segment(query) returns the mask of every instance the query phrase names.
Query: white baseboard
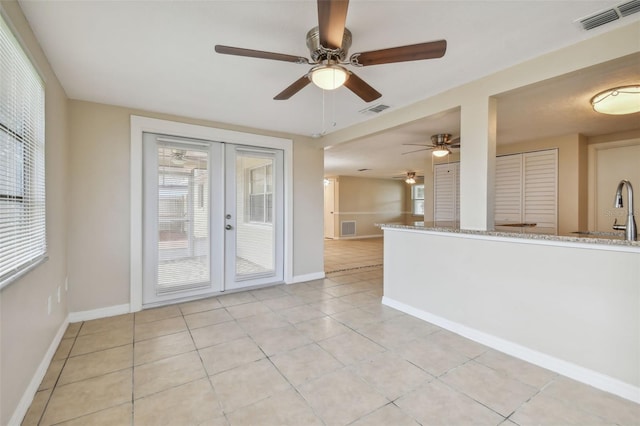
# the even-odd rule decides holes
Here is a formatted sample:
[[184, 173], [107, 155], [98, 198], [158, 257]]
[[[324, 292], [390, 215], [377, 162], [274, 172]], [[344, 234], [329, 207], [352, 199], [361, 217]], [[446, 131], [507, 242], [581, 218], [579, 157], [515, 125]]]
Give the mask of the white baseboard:
[[330, 239], [337, 240], [341, 240], [360, 239], [381, 238], [384, 236], [382, 233], [380, 234], [366, 235], [346, 236], [337, 236]]
[[76, 312], [69, 313], [68, 320], [69, 323], [73, 323], [77, 322], [103, 318], [124, 314], [131, 313], [130, 304], [126, 303], [128, 304], [117, 305], [91, 310]]
[[308, 274], [300, 275], [293, 276], [291, 280], [285, 283], [288, 284], [292, 284], [310, 281], [321, 279], [325, 279], [325, 273], [323, 272], [315, 272], [317, 273], [312, 273]]
[[19, 426], [22, 422], [34, 398], [45, 375], [69, 324], [68, 318], [63, 321], [43, 358], [29, 384], [25, 390], [8, 424], [10, 426]]
[[567, 377], [621, 397], [640, 404], [640, 388], [603, 374], [531, 349], [487, 333], [480, 331], [421, 310], [387, 297], [383, 297], [381, 303], [465, 337], [499, 351], [547, 369]]

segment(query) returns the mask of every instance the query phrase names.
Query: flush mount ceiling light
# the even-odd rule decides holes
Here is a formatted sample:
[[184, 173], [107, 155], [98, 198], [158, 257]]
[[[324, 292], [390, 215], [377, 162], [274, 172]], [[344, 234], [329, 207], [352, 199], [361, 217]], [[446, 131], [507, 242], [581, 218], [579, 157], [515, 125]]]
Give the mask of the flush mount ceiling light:
[[415, 176], [415, 172], [409, 172], [407, 173], [407, 177], [404, 181], [408, 184], [414, 184], [416, 183]]
[[591, 100], [591, 104], [596, 112], [607, 114], [618, 115], [628, 114], [640, 112], [640, 85], [631, 85], [608, 89], [595, 95]]
[[451, 153], [447, 146], [443, 145], [438, 145], [440, 146], [435, 147], [432, 152], [432, 155], [436, 157], [442, 157], [446, 156]]
[[315, 85], [325, 90], [333, 90], [339, 88], [345, 83], [349, 76], [348, 71], [342, 66], [334, 64], [325, 64], [313, 68], [310, 73], [310, 79]]

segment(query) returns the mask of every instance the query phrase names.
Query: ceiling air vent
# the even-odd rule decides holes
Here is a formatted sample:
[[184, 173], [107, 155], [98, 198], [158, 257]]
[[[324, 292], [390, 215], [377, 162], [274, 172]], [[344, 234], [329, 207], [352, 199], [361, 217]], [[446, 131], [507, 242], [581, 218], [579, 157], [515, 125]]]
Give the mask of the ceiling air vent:
[[618, 15], [614, 9], [610, 9], [593, 16], [580, 20], [580, 23], [585, 30], [590, 30], [613, 21], [619, 19]]
[[635, 13], [640, 12], [640, 0], [633, 0], [626, 3], [617, 6], [617, 8], [621, 16], [625, 17]]
[[389, 108], [390, 108], [390, 106], [382, 104], [378, 104], [359, 111], [361, 113], [367, 115], [372, 115], [377, 114]]

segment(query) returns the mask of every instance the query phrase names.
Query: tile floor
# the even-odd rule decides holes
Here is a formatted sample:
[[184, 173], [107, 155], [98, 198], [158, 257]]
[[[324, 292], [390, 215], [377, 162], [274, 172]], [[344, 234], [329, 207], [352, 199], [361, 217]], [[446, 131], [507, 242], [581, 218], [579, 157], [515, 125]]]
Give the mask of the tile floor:
[[383, 262], [383, 237], [378, 238], [354, 239], [343, 239], [339, 240], [325, 239], [325, 251], [324, 260], [326, 273], [338, 272], [363, 267], [382, 266]]
[[508, 356], [382, 305], [382, 267], [360, 267], [330, 274], [326, 279], [292, 285], [284, 285], [237, 293], [115, 317], [70, 324], [36, 396], [24, 420], [23, 425], [297, 425], [561, 425], [640, 424], [640, 406]]

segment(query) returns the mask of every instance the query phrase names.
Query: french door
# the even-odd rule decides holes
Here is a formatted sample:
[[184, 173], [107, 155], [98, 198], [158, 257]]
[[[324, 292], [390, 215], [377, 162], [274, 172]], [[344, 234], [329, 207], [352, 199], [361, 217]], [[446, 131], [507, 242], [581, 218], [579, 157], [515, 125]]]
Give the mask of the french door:
[[223, 291], [283, 282], [283, 155], [281, 150], [259, 148], [148, 133], [144, 133], [143, 138], [143, 305], [156, 305], [183, 299], [201, 297]]

